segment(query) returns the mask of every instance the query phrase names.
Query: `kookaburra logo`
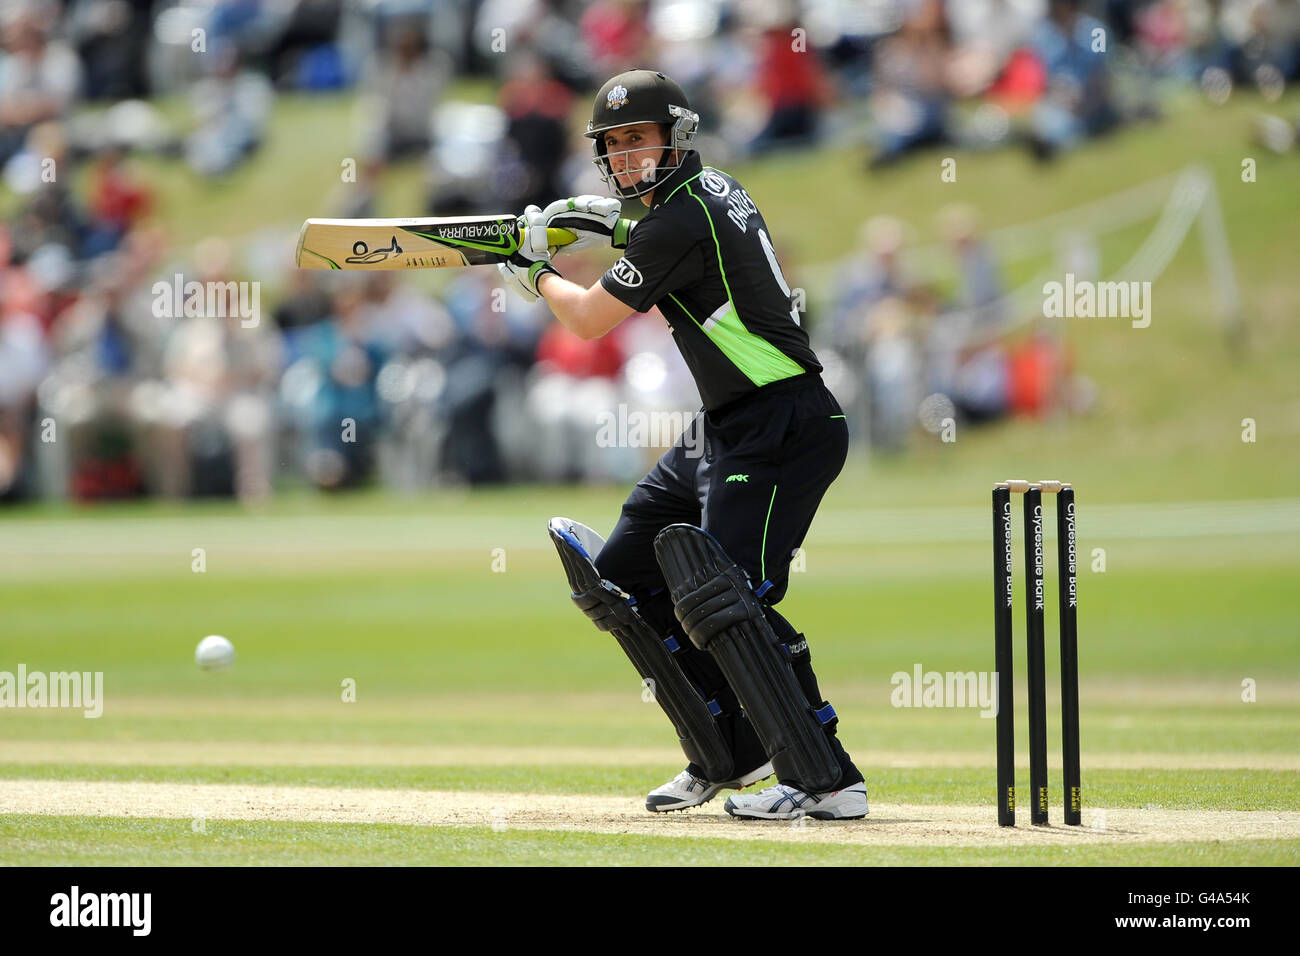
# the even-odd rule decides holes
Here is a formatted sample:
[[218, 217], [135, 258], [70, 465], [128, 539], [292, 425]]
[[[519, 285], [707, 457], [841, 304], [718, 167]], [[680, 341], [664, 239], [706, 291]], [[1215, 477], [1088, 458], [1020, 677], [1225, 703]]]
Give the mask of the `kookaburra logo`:
[[370, 250], [366, 242], [361, 240], [354, 242], [352, 249], [353, 255], [345, 259], [349, 264], [369, 264], [385, 260], [391, 255], [399, 255], [403, 252], [394, 234], [388, 247], [380, 249]]
[[612, 110], [616, 110], [627, 103], [627, 99], [628, 91], [621, 84], [610, 91], [607, 97], [607, 107]]

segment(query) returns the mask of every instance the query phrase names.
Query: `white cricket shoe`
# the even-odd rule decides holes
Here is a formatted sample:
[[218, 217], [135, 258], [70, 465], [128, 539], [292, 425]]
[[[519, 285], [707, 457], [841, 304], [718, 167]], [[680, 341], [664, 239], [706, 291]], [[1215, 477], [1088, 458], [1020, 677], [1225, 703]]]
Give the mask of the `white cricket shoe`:
[[646, 800], [646, 809], [652, 812], [661, 812], [681, 810], [700, 805], [714, 798], [722, 789], [741, 789], [770, 776], [775, 772], [770, 762], [735, 780], [722, 783], [712, 783], [685, 770], [676, 776], [673, 780], [650, 792]]
[[858, 782], [842, 790], [819, 794], [809, 794], [781, 783], [750, 795], [735, 795], [726, 801], [725, 810], [733, 816], [751, 819], [789, 820], [807, 816], [815, 819], [836, 820], [860, 819], [869, 813], [865, 782]]

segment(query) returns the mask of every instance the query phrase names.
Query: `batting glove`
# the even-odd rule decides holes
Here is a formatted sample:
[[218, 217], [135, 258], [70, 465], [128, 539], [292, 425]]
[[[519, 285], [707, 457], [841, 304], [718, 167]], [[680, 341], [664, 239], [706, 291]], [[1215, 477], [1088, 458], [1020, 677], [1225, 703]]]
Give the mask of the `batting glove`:
[[608, 247], [625, 248], [630, 221], [620, 220], [621, 202], [617, 198], [592, 195], [583, 195], [553, 202], [541, 213], [547, 227], [567, 229], [577, 236], [576, 240], [565, 247], [566, 251], [597, 247]]
[[507, 261], [498, 264], [498, 268], [508, 285], [527, 302], [536, 301], [540, 295], [536, 282], [544, 272], [558, 273], [549, 262], [554, 249], [548, 248], [546, 222], [539, 206], [529, 205], [519, 220], [521, 238], [520, 247]]

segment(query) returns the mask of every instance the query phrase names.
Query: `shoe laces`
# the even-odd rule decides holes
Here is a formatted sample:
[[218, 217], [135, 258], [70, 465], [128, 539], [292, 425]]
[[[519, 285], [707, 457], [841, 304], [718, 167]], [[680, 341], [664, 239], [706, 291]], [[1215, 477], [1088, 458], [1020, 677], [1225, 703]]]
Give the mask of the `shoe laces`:
[[684, 788], [689, 789], [695, 782], [704, 782], [702, 779], [697, 777], [688, 770], [684, 770], [674, 778], [673, 784], [681, 784]]
[[765, 795], [790, 799], [795, 807], [802, 806], [810, 801], [814, 803], [820, 803], [824, 795], [820, 795], [800, 790], [792, 786], [778, 783], [761, 791], [757, 796], [761, 798]]

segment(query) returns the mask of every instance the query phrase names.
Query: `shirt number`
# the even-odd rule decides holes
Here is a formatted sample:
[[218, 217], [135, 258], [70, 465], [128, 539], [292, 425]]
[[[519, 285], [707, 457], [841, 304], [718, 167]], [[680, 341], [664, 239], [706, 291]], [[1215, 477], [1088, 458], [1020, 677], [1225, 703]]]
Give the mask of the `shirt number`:
[[[763, 250], [771, 268], [775, 279], [784, 294], [790, 299], [791, 291], [779, 265], [772, 246], [765, 230], [759, 229], [758, 234]], [[791, 318], [796, 325], [801, 325], [798, 307], [792, 307], [790, 311]]]

